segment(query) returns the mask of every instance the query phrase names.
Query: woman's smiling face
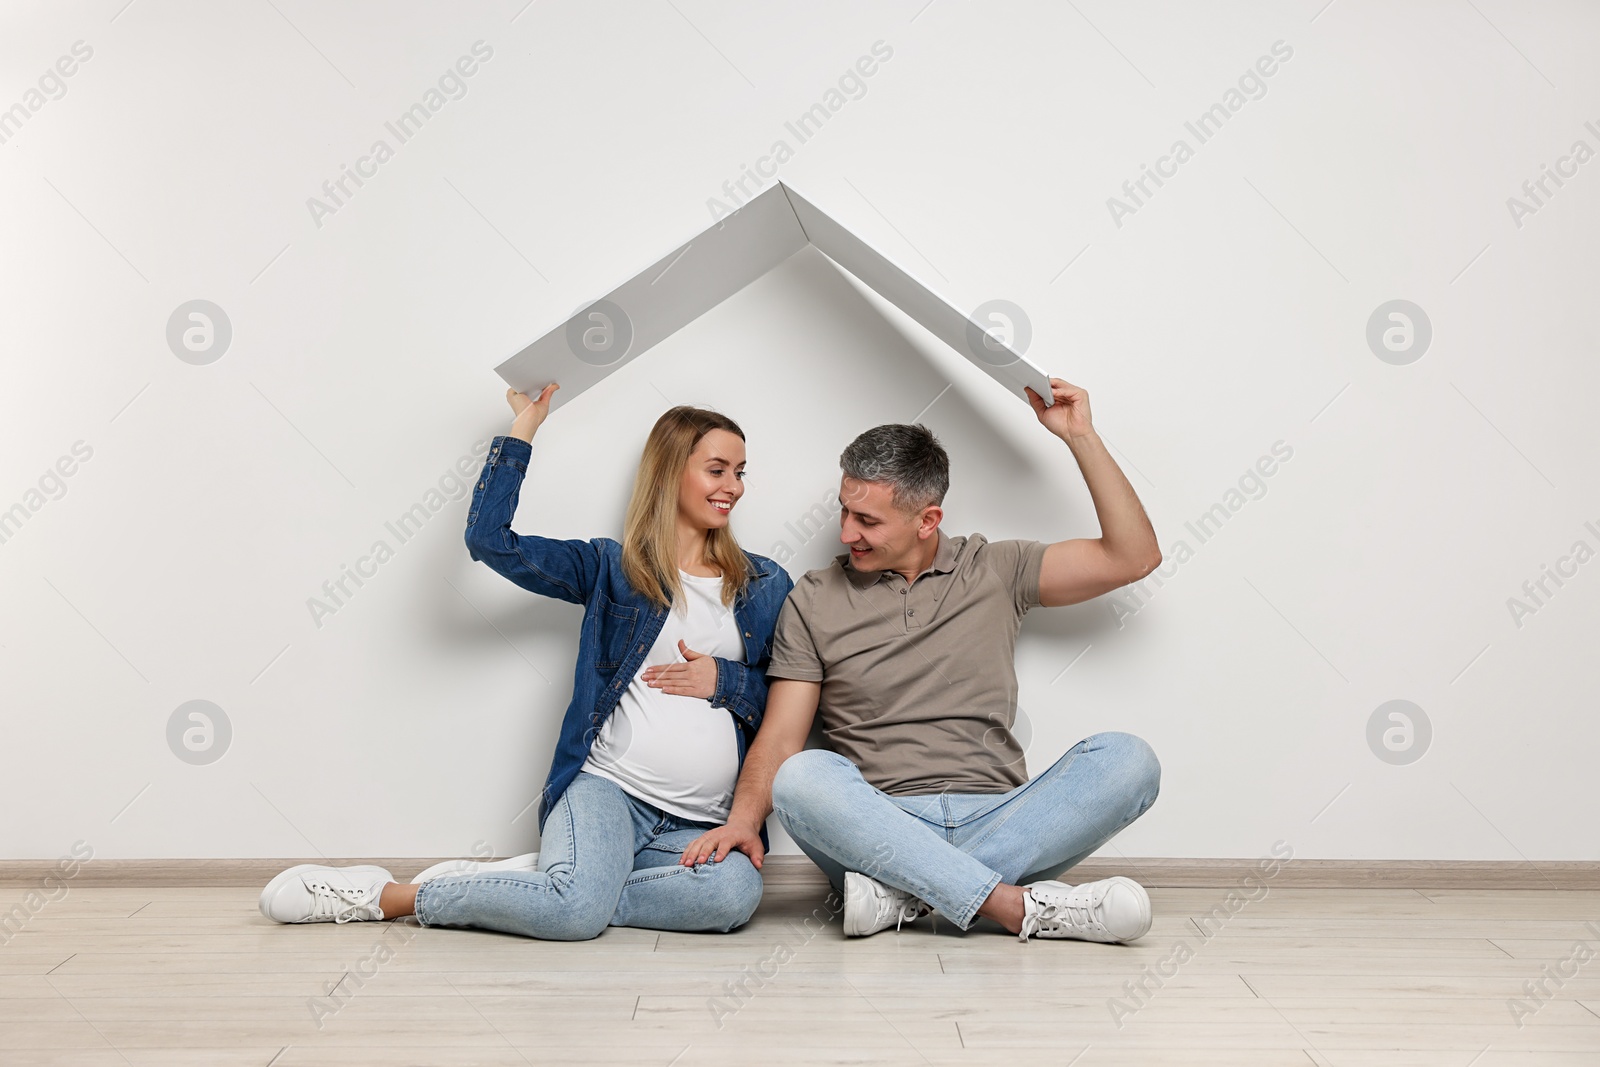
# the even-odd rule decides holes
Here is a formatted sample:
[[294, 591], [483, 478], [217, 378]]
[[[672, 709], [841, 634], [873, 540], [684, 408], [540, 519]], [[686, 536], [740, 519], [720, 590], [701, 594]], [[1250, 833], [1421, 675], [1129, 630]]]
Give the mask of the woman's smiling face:
[[744, 493], [743, 474], [746, 460], [745, 443], [737, 434], [714, 428], [701, 437], [685, 464], [678, 497], [679, 513], [697, 528], [710, 530], [727, 527], [732, 508]]

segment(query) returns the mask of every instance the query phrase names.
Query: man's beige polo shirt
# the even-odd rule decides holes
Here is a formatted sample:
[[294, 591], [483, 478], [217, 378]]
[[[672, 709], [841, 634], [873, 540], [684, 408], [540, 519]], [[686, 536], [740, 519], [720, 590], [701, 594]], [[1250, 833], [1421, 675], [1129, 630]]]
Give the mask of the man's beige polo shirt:
[[1038, 541], [1006, 540], [989, 543], [982, 534], [951, 538], [941, 531], [933, 565], [909, 584], [898, 572], [858, 572], [843, 554], [829, 567], [808, 572], [796, 584], [778, 618], [768, 678], [821, 682], [819, 716], [828, 747], [857, 764], [867, 782], [891, 795], [1005, 792], [1028, 781], [1022, 750], [1012, 734], [1018, 688], [1014, 663], [1015, 641], [1023, 614], [1039, 603], [1040, 568], [1046, 545]]

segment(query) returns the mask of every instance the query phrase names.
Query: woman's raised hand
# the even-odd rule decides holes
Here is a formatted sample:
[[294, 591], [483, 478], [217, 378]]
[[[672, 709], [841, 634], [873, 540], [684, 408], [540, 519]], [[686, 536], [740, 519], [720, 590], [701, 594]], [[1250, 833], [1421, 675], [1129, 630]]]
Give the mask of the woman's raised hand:
[[514, 412], [514, 420], [508, 434], [531, 444], [534, 434], [549, 414], [550, 399], [554, 391], [560, 387], [557, 383], [551, 383], [542, 390], [537, 399], [530, 400], [527, 395], [510, 388], [507, 389], [507, 399]]

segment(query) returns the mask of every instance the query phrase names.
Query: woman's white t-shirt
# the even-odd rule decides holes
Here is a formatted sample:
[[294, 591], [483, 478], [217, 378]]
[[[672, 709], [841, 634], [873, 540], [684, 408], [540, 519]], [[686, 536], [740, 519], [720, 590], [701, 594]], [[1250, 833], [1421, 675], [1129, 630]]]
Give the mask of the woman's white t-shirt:
[[680, 639], [693, 651], [743, 663], [744, 647], [736, 619], [721, 600], [722, 578], [695, 576], [679, 570], [683, 597], [668, 613], [659, 636], [600, 731], [581, 770], [612, 780], [629, 794], [667, 812], [694, 821], [722, 824], [728, 816], [739, 769], [735, 722], [727, 709], [713, 707], [706, 698], [672, 695], [647, 685], [640, 676], [646, 667], [685, 662], [677, 647]]

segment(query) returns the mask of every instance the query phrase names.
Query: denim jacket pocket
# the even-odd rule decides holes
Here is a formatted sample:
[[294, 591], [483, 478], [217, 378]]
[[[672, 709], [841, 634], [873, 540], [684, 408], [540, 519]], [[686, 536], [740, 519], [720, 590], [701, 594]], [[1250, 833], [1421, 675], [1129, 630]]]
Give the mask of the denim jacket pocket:
[[603, 671], [615, 671], [627, 657], [638, 622], [639, 609], [616, 604], [603, 594], [599, 594], [594, 617], [598, 628], [596, 647], [596, 668]]

